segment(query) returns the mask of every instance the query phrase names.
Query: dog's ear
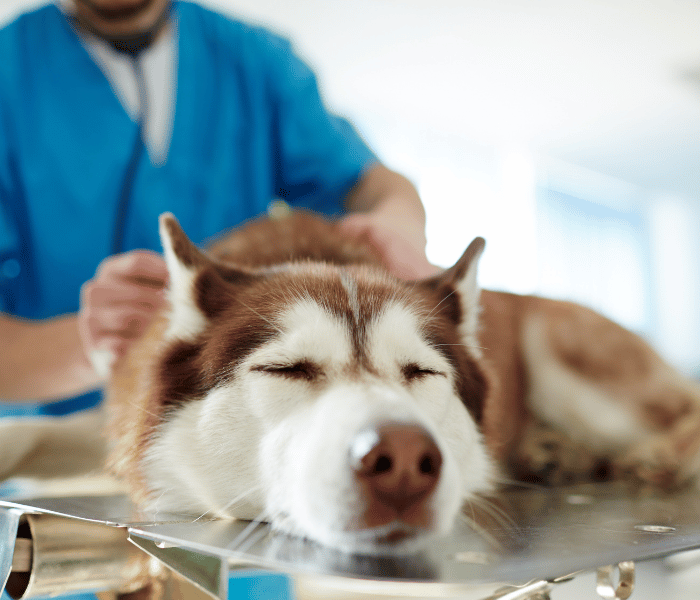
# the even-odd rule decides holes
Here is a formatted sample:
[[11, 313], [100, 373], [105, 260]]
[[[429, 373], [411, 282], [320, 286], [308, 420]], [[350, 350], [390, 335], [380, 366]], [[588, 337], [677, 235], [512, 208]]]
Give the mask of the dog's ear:
[[159, 219], [159, 232], [169, 275], [168, 298], [171, 304], [170, 323], [168, 330], [168, 337], [183, 339], [193, 339], [207, 327], [208, 320], [198, 304], [195, 284], [200, 274], [207, 266], [207, 259], [188, 238], [173, 215], [165, 212]]
[[169, 276], [168, 297], [172, 307], [168, 336], [185, 340], [193, 339], [206, 328], [211, 319], [215, 318], [232, 299], [236, 292], [237, 285], [248, 282], [254, 278], [253, 274], [214, 261], [196, 247], [185, 234], [175, 217], [170, 213], [164, 213], [159, 220], [159, 230]]
[[485, 240], [480, 237], [476, 237], [455, 264], [445, 271], [423, 282], [427, 286], [437, 291], [443, 302], [448, 304], [443, 308], [458, 325], [461, 336], [465, 343], [474, 348], [478, 347], [477, 338], [480, 290], [477, 281], [477, 275], [479, 259], [485, 248]]

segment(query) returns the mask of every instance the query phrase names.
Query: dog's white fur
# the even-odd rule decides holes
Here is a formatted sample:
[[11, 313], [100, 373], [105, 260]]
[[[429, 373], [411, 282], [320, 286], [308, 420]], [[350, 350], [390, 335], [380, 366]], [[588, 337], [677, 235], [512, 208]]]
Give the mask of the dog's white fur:
[[[433, 439], [443, 459], [439, 480], [427, 501], [428, 523], [412, 530], [414, 540], [448, 531], [464, 501], [492, 488], [502, 467], [538, 472], [541, 428], [531, 427], [533, 419], [557, 433], [554, 459], [565, 453], [562, 443], [591, 454], [591, 466], [599, 457], [654, 484], [696, 477], [700, 464], [700, 394], [698, 386], [672, 369], [638, 338], [592, 312], [571, 304], [478, 290], [477, 265], [484, 244], [474, 244], [445, 276], [451, 290], [431, 305], [416, 299], [408, 289], [377, 267], [339, 267], [314, 260], [261, 263], [240, 271], [270, 278], [283, 273], [290, 289], [270, 289], [259, 299], [275, 308], [263, 315], [256, 304], [246, 305], [229, 282], [217, 281], [225, 301], [243, 306], [276, 332], [236, 362], [219, 368], [215, 384], [193, 397], [162, 400], [169, 406], [151, 408], [150, 393], [157, 393], [164, 355], [179, 344], [208, 344], [222, 321], [206, 312], [199, 297], [202, 273], [220, 268], [194, 250], [170, 216], [163, 217], [160, 230], [169, 274], [170, 310], [145, 338], [149, 345], [116, 364], [111, 390], [113, 410], [120, 414], [115, 467], [139, 493], [136, 497], [154, 510], [269, 520], [280, 530], [349, 551], [387, 550], [385, 541], [398, 524], [363, 527], [361, 513], [368, 503], [349, 458], [353, 447], [367, 443], [366, 433], [386, 423], [417, 425]], [[99, 415], [0, 423], [0, 476], [68, 474], [103, 465], [105, 448], [97, 433]], [[481, 423], [465, 406], [462, 368], [427, 337], [430, 319], [451, 305], [460, 350], [480, 367], [488, 384]], [[341, 318], [322, 297], [309, 293], [309, 285], [328, 280], [340, 288], [348, 311]], [[279, 242], [284, 223], [273, 237], [240, 244], [236, 237], [234, 259], [264, 251], [263, 243]], [[322, 375], [289, 378], [274, 369], [308, 360]], [[569, 466], [587, 476], [588, 463], [574, 454]], [[422, 376], [409, 380], [401, 371], [408, 364], [422, 368]], [[361, 321], [363, 364], [357, 361], [357, 324]], [[204, 361], [199, 375], [206, 379], [213, 363]], [[140, 434], [131, 436], [131, 420], [140, 421]], [[224, 352], [216, 346], [207, 348], [210, 355]]]
[[530, 380], [528, 405], [537, 417], [560, 430], [569, 432], [573, 439], [584, 444], [594, 452], [602, 454], [614, 453], [630, 446], [637, 440], [648, 437], [651, 432], [641, 419], [603, 389], [563, 366], [554, 354], [547, 341], [542, 320], [536, 317], [527, 322], [523, 332], [523, 355], [529, 366]]
[[[446, 533], [465, 499], [492, 488], [495, 469], [479, 431], [455, 393], [454, 370], [445, 357], [427, 344], [422, 335], [420, 316], [399, 298], [389, 303], [369, 322], [365, 347], [376, 374], [347, 375], [353, 359], [348, 326], [317, 302], [303, 296], [285, 306], [273, 323], [281, 335], [257, 349], [239, 365], [230, 382], [211, 391], [204, 400], [189, 402], [160, 426], [147, 452], [145, 475], [153, 489], [154, 509], [223, 515], [271, 520], [277, 528], [313, 539], [336, 548], [371, 550], [373, 539], [383, 532], [356, 532], [357, 508], [362, 504], [347, 452], [356, 436], [369, 427], [388, 422], [418, 424], [433, 436], [443, 457], [442, 476], [431, 501], [434, 520], [430, 533]], [[209, 325], [191, 295], [195, 272], [178, 261], [167, 229], [161, 228], [170, 279], [171, 312], [166, 338], [190, 340]], [[304, 358], [322, 367], [326, 382], [321, 390], [310, 382], [279, 377], [253, 370], [256, 365], [293, 363]], [[458, 290], [466, 314], [473, 315], [478, 299], [475, 262], [459, 283]], [[400, 364], [416, 363], [440, 373], [406, 385], [401, 379]], [[463, 339], [476, 347], [476, 317], [463, 324]], [[359, 311], [351, 278], [342, 280], [354, 312]], [[290, 266], [303, 278], [309, 266]]]

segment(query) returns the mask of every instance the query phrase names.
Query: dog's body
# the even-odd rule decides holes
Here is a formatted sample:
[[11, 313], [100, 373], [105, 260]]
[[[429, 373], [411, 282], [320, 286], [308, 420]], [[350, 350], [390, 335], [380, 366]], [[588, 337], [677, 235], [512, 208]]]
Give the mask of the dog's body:
[[115, 365], [108, 392], [113, 469], [128, 482], [138, 501], [161, 510], [268, 519], [279, 529], [346, 550], [392, 551], [412, 540], [448, 530], [463, 503], [510, 477], [551, 484], [628, 476], [661, 486], [681, 485], [700, 471], [700, 392], [698, 386], [664, 363], [642, 339], [588, 309], [569, 303], [477, 289], [475, 268], [484, 243], [477, 238], [451, 270], [421, 282], [402, 282], [390, 276], [363, 240], [343, 237], [332, 223], [301, 213], [282, 220], [254, 222], [212, 246], [207, 257], [192, 245], [171, 216], [161, 219], [161, 231], [170, 277], [170, 311], [161, 315], [125, 359]]

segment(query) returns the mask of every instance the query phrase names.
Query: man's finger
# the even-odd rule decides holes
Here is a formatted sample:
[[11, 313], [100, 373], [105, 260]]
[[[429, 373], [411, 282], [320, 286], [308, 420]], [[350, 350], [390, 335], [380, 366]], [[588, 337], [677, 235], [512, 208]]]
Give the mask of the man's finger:
[[90, 281], [84, 285], [81, 291], [81, 301], [84, 306], [95, 307], [119, 304], [132, 304], [150, 310], [154, 310], [163, 306], [165, 299], [163, 291], [135, 284], [128, 284], [110, 285], [96, 281]]
[[98, 268], [96, 279], [109, 278], [125, 279], [148, 287], [161, 288], [166, 284], [168, 277], [168, 272], [163, 258], [158, 254], [148, 251], [133, 251], [111, 257], [102, 262]]
[[116, 335], [129, 339], [139, 338], [153, 319], [153, 312], [144, 310], [140, 311], [133, 307], [121, 308], [110, 307], [92, 311], [87, 318], [89, 331], [94, 345], [99, 345], [101, 339], [112, 335]]

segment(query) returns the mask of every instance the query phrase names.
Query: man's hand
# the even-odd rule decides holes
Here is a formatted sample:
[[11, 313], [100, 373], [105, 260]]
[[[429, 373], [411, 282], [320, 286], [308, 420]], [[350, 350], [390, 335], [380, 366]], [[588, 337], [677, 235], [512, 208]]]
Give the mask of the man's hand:
[[425, 278], [436, 274], [440, 269], [429, 262], [425, 254], [425, 239], [421, 229], [416, 226], [415, 222], [402, 220], [399, 216], [371, 213], [353, 213], [339, 221], [341, 231], [355, 235], [367, 235], [371, 244], [376, 248], [390, 272], [403, 279], [412, 280]]
[[357, 235], [366, 234], [379, 253], [388, 269], [397, 276], [408, 280], [424, 278], [436, 274], [440, 269], [429, 262], [425, 253], [426, 240], [425, 235], [425, 212], [415, 187], [403, 176], [378, 163], [365, 172], [346, 198], [346, 206], [351, 213], [340, 222], [341, 230]]
[[168, 275], [164, 260], [160, 255], [146, 251], [134, 251], [106, 258], [100, 265], [94, 278], [85, 283], [81, 290], [81, 306], [78, 318], [79, 333], [86, 352], [94, 366], [103, 376], [107, 374], [114, 359], [123, 355], [131, 342], [141, 336], [161, 308], [165, 305], [164, 290], [167, 283]]

